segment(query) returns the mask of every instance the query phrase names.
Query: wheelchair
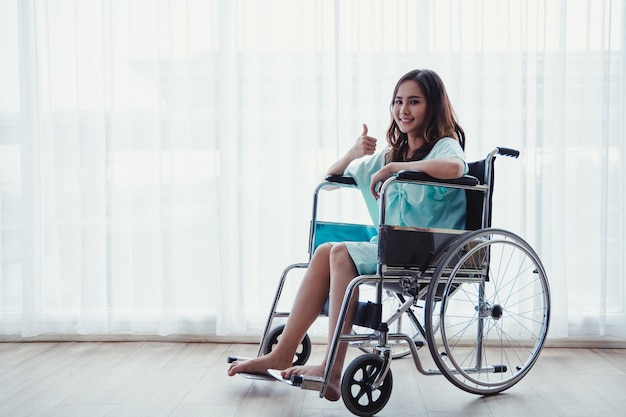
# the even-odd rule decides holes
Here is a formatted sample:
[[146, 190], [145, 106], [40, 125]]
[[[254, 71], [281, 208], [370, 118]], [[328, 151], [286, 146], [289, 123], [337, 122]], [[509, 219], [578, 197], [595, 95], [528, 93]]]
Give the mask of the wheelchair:
[[[339, 344], [346, 341], [364, 352], [344, 368], [341, 385], [341, 396], [346, 407], [357, 416], [371, 416], [383, 409], [390, 397], [393, 384], [391, 365], [394, 360], [410, 355], [417, 370], [424, 375], [442, 375], [458, 388], [477, 395], [492, 395], [512, 387], [528, 373], [537, 360], [546, 339], [550, 318], [550, 292], [546, 272], [537, 254], [529, 244], [512, 232], [491, 227], [492, 198], [494, 186], [494, 164], [497, 155], [518, 158], [519, 151], [498, 146], [485, 159], [469, 163], [469, 174], [454, 180], [440, 180], [419, 172], [403, 171], [385, 181], [380, 190], [380, 225], [378, 231], [368, 225], [322, 221], [317, 219], [319, 198], [324, 190], [340, 187], [357, 187], [352, 177], [330, 176], [315, 189], [309, 237], [309, 260], [317, 246], [328, 241], [367, 241], [378, 233], [378, 269], [376, 274], [356, 277], [349, 283], [331, 343], [324, 377], [294, 376], [291, 383], [304, 389], [318, 390], [323, 397]], [[466, 230], [430, 229], [386, 224], [386, 192], [398, 184], [456, 188], [465, 190], [467, 203]], [[269, 353], [279, 340], [283, 326], [273, 327], [274, 319], [288, 317], [289, 313], [276, 310], [286, 279], [293, 270], [307, 268], [308, 262], [289, 265], [282, 273], [258, 350], [258, 356]], [[342, 334], [341, 330], [352, 296], [361, 286], [374, 288], [373, 300], [359, 301], [352, 334]], [[306, 334], [294, 358], [294, 365], [305, 364], [311, 352], [311, 340]], [[437, 369], [426, 369], [418, 357], [418, 350], [426, 346]], [[229, 362], [239, 359], [231, 356]]]

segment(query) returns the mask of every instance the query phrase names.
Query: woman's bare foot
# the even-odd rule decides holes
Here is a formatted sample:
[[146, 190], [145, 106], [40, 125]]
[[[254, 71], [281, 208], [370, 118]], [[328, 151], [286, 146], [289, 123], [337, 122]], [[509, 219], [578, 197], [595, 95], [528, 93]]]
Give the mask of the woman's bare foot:
[[[293, 375], [304, 375], [316, 377], [323, 377], [325, 372], [325, 362], [322, 364], [317, 366], [313, 365], [301, 366], [296, 366], [285, 369], [281, 372], [281, 376], [286, 379], [290, 379]], [[324, 396], [328, 401], [338, 401], [341, 396], [340, 384], [341, 374], [337, 375], [331, 375], [331, 376], [328, 382]], [[275, 369], [281, 369], [280, 367]]]
[[292, 365], [291, 361], [293, 357], [284, 358], [273, 351], [266, 355], [252, 359], [241, 361], [236, 361], [231, 364], [227, 372], [230, 377], [238, 373], [243, 373], [266, 374], [268, 369], [284, 369]]

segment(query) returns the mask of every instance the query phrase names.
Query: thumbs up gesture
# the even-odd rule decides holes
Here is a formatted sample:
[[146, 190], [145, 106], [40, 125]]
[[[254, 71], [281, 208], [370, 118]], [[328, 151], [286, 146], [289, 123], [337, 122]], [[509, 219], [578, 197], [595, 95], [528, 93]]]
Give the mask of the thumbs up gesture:
[[354, 159], [356, 159], [367, 155], [371, 155], [375, 152], [377, 139], [372, 137], [368, 136], [368, 129], [366, 124], [363, 124], [363, 128], [361, 136], [359, 136], [355, 144], [351, 150], [351, 153]]
[[347, 153], [332, 165], [327, 171], [327, 175], [343, 175], [349, 164], [354, 160], [367, 155], [371, 155], [375, 152], [377, 140], [375, 138], [368, 136], [368, 129], [366, 124], [363, 124], [363, 128], [361, 136], [359, 136], [355, 144], [349, 149]]

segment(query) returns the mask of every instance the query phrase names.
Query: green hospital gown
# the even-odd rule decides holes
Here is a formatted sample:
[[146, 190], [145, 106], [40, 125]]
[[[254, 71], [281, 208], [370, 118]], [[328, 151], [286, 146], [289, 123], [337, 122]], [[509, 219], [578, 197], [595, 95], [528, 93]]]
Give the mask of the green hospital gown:
[[[465, 229], [466, 200], [464, 190], [444, 187], [416, 185], [398, 183], [387, 191], [387, 200], [386, 223], [391, 225], [431, 228], [460, 229]], [[344, 175], [353, 177], [364, 198], [373, 223], [378, 230], [379, 216], [379, 204], [370, 191], [371, 175], [383, 167], [385, 158], [389, 148], [372, 156], [361, 158], [352, 162], [345, 171]], [[345, 242], [347, 248], [360, 275], [375, 274], [377, 267], [377, 236], [369, 242]], [[438, 141], [424, 160], [440, 158], [459, 158], [465, 161], [464, 153], [458, 142], [452, 138], [443, 138]], [[464, 173], [469, 170], [466, 163]]]

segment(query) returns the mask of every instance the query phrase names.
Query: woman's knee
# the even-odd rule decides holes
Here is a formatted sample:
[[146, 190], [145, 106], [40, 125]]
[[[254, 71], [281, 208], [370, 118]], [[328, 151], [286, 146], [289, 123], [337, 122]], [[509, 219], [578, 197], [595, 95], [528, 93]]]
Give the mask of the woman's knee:
[[333, 246], [329, 243], [325, 243], [320, 245], [315, 249], [313, 253], [313, 257], [319, 258], [323, 258], [328, 259], [332, 250]]
[[316, 248], [311, 259], [309, 263], [309, 268], [313, 267], [314, 268], [322, 268], [328, 270], [330, 266], [330, 254], [332, 249], [332, 245], [326, 243], [321, 245]]
[[344, 257], [349, 256], [349, 253], [347, 247], [345, 243], [337, 243], [332, 245], [330, 249], [330, 256], [333, 257]]
[[334, 245], [333, 245], [330, 251], [330, 260], [331, 266], [353, 269], [356, 270], [354, 263], [351, 257], [346, 245], [343, 243], [339, 243]]

